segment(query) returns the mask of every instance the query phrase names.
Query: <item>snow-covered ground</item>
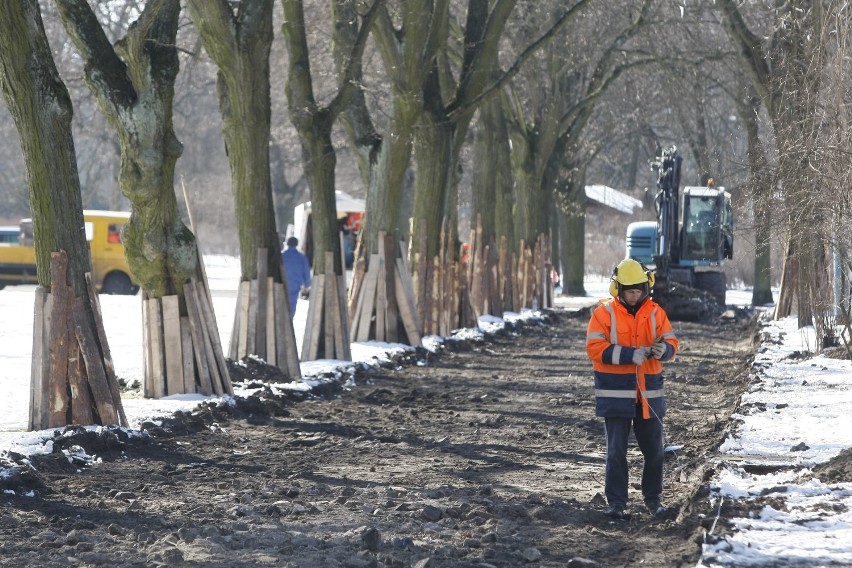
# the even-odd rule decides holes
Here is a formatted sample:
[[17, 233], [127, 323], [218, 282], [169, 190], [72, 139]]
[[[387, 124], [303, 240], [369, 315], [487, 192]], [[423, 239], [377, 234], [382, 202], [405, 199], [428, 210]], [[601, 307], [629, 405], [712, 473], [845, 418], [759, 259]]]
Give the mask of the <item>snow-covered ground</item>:
[[[736, 520], [738, 531], [731, 538], [705, 545], [700, 567], [852, 565], [852, 482], [827, 485], [817, 480], [798, 482], [802, 471], [750, 476], [736, 465], [750, 460], [810, 467], [829, 460], [845, 448], [852, 447], [852, 364], [819, 356], [792, 360], [788, 355], [813, 349], [813, 330], [798, 330], [793, 318], [769, 324], [767, 330], [775, 340], [767, 343], [756, 358], [755, 373], [760, 380], [752, 385], [743, 402], [755, 411], [736, 417], [743, 422], [719, 450], [731, 458], [712, 482], [714, 503], [769, 494], [776, 497], [777, 507], [765, 507], [758, 516]], [[0, 290], [0, 391], [0, 451], [32, 452], [40, 432], [26, 432], [29, 395], [34, 287], [28, 286]], [[130, 382], [142, 380], [141, 302], [139, 297], [101, 296], [105, 327], [118, 376]], [[222, 344], [229, 345], [239, 268], [237, 258], [206, 256], [205, 262]], [[144, 421], [194, 407], [204, 396], [179, 395], [163, 399], [123, 398], [123, 406], [132, 428]], [[406, 346], [370, 342], [352, 344], [354, 362], [365, 362], [386, 357], [386, 353]], [[587, 298], [559, 297], [556, 305], [573, 307], [592, 304], [606, 295], [608, 280], [587, 281]], [[353, 363], [326, 361], [302, 363], [302, 372], [306, 377]], [[293, 321], [299, 345], [303, 336], [307, 302], [300, 301]], [[729, 290], [727, 304], [748, 305], [752, 296], [750, 290]], [[497, 322], [483, 318], [478, 334]]]

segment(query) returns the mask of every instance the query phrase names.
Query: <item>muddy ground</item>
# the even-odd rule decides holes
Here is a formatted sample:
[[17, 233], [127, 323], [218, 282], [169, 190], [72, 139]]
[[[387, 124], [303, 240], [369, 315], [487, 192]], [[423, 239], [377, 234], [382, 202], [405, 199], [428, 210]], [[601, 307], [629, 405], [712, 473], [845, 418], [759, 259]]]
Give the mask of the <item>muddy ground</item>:
[[[588, 314], [554, 310], [543, 324], [527, 324], [480, 342], [451, 342], [438, 354], [421, 351], [399, 363], [356, 373], [354, 385], [329, 387], [313, 396], [263, 394], [232, 406], [210, 405], [159, 424], [145, 424], [145, 436], [128, 438], [125, 431], [114, 429], [97, 434], [70, 431], [54, 441], [54, 453], [31, 460], [34, 469], [7, 470], [0, 522], [0, 561], [9, 566], [198, 566], [379, 567], [650, 566], [695, 566], [710, 518], [706, 482], [714, 471], [715, 450], [731, 426], [729, 418], [746, 386], [759, 328], [747, 314], [703, 324], [675, 322], [682, 352], [668, 367], [667, 444], [677, 448], [667, 459], [664, 502], [672, 508], [666, 519], [654, 520], [643, 510], [638, 485], [632, 487], [631, 519], [613, 522], [603, 514], [603, 421], [594, 417], [593, 384], [584, 345]], [[631, 445], [632, 481], [638, 484], [641, 455]], [[24, 463], [20, 456], [6, 456], [6, 466]]]

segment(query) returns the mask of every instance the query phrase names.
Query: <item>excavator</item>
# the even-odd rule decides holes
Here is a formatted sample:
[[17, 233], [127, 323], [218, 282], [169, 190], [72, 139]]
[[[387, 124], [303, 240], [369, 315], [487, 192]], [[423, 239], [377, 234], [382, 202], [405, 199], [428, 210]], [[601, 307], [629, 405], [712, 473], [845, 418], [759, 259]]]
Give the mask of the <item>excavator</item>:
[[725, 307], [726, 279], [722, 264], [725, 259], [731, 259], [733, 254], [733, 218], [730, 193], [709, 179], [706, 186], [680, 186], [682, 157], [678, 153], [675, 146], [663, 150], [651, 163], [652, 170], [657, 174], [657, 193], [655, 197], [656, 221], [635, 222], [628, 225], [626, 238], [627, 257], [637, 260], [656, 272], [652, 297], [665, 308], [671, 318], [686, 320], [698, 320]]

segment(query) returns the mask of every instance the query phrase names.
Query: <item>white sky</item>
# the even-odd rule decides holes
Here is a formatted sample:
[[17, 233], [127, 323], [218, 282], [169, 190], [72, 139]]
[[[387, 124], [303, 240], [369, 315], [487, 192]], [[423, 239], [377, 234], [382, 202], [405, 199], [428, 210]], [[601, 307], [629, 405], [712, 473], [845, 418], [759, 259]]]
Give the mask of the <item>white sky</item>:
[[[801, 566], [852, 565], [852, 482], [826, 485], [817, 480], [799, 481], [804, 469], [829, 460], [845, 448], [852, 447], [852, 367], [849, 361], [832, 360], [819, 356], [804, 360], [787, 358], [791, 353], [814, 348], [813, 330], [797, 330], [794, 317], [766, 326], [773, 341], [766, 343], [756, 357], [750, 389], [743, 397], [743, 414], [734, 416], [741, 422], [721, 447], [719, 473], [711, 482], [713, 507], [733, 499], [748, 500], [764, 492], [774, 496], [777, 508], [766, 507], [753, 518], [735, 519], [736, 533], [718, 542], [708, 537], [698, 568], [794, 565]], [[27, 432], [34, 295], [32, 286], [18, 286], [0, 291], [0, 396], [0, 451], [13, 450], [25, 454], [40, 451], [39, 438], [51, 432]], [[104, 322], [117, 376], [142, 382], [141, 297], [101, 296]], [[205, 261], [222, 343], [227, 348], [232, 323], [239, 266], [236, 257], [206, 256]], [[352, 344], [353, 363], [323, 360], [301, 364], [304, 384], [294, 383], [279, 388], [305, 389], [311, 382], [311, 376], [330, 369], [343, 373], [354, 363], [386, 359], [389, 352], [407, 347], [372, 342]], [[160, 418], [178, 410], [190, 410], [205, 396], [180, 395], [163, 399], [122, 398], [130, 426], [137, 429], [143, 420]], [[573, 307], [591, 303], [605, 295], [608, 281], [588, 281], [586, 298], [559, 298], [558, 305]], [[796, 465], [800, 469], [768, 475], [748, 475], [738, 464], [745, 463]], [[294, 322], [299, 345], [303, 334], [307, 303], [300, 300]], [[729, 290], [727, 303], [746, 306], [750, 301], [750, 290]], [[483, 318], [478, 329], [462, 331], [471, 335], [488, 333], [491, 327], [503, 325], [498, 318]], [[432, 336], [425, 341], [428, 346], [441, 340]], [[713, 535], [718, 535], [720, 528], [714, 526]], [[522, 316], [507, 313], [507, 319]]]

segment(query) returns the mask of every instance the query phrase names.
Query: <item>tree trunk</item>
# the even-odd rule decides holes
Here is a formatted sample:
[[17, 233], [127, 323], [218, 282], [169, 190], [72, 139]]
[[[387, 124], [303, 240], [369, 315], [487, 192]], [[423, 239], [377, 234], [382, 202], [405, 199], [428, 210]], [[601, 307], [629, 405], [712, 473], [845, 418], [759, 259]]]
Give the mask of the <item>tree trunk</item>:
[[171, 120], [175, 78], [179, 69], [175, 41], [180, 6], [177, 0], [150, 2], [135, 26], [112, 48], [88, 4], [67, 0], [56, 0], [59, 13], [65, 27], [87, 64], [86, 81], [118, 133], [121, 149], [119, 181], [122, 191], [131, 202], [133, 210], [123, 236], [128, 264], [147, 295], [157, 297], [178, 292], [183, 283], [196, 273], [197, 254], [194, 236], [178, 218], [174, 185], [174, 166], [183, 149], [174, 133]]
[[[207, 51], [218, 66], [217, 90], [226, 149], [230, 167], [240, 250], [241, 282], [249, 283], [249, 290], [256, 290], [256, 298], [241, 296], [235, 307], [235, 318], [246, 330], [231, 336], [230, 356], [239, 359], [255, 354], [279, 367], [287, 377], [300, 375], [291, 313], [288, 302], [276, 302], [268, 292], [284, 282], [280, 237], [277, 231], [270, 168], [270, 138], [271, 118], [269, 54], [273, 36], [273, 4], [264, 0], [250, 0], [241, 3], [236, 15], [227, 0], [190, 0], [187, 5]], [[279, 340], [286, 346], [282, 351], [275, 345]], [[275, 330], [283, 330], [283, 337]]]
[[0, 22], [0, 87], [18, 131], [28, 175], [28, 194], [32, 213], [38, 273], [33, 336], [33, 360], [29, 428], [36, 430], [70, 424], [117, 424], [127, 427], [94, 289], [87, 281], [86, 275], [90, 270], [89, 250], [84, 229], [82, 202], [71, 124], [73, 110], [68, 93], [55, 67], [36, 0], [5, 3]]
[[754, 282], [752, 300], [752, 306], [760, 306], [774, 302], [771, 287], [771, 247], [772, 197], [773, 185], [765, 151], [759, 135], [758, 115], [761, 107], [761, 100], [750, 85], [745, 96], [735, 98], [739, 116], [745, 128], [748, 148], [749, 166], [749, 182], [755, 230]]
[[316, 102], [313, 91], [302, 0], [283, 0], [284, 20], [282, 29], [287, 41], [289, 56], [288, 82], [286, 91], [290, 118], [299, 134], [303, 154], [302, 159], [312, 198], [312, 235], [314, 242], [314, 279], [311, 286], [311, 302], [302, 354], [303, 360], [321, 357], [350, 360], [349, 328], [344, 299], [345, 286], [337, 224], [335, 190], [335, 171], [336, 157], [331, 137], [333, 123], [347, 105], [356, 87], [353, 79], [360, 67], [360, 59], [369, 29], [383, 2], [376, 1], [365, 16], [359, 33], [340, 74], [338, 91], [330, 103], [322, 109]]
[[[767, 42], [748, 28], [737, 4], [732, 0], [718, 0], [724, 24], [755, 90], [764, 101], [773, 126], [779, 159], [780, 185], [783, 189], [787, 228], [791, 237], [782, 281], [781, 300], [776, 309], [776, 316], [782, 317], [791, 303], [786, 287], [796, 282], [799, 325], [810, 325], [814, 313], [818, 314], [817, 334], [820, 341], [828, 326], [820, 320], [828, 307], [830, 294], [825, 266], [826, 216], [819, 208], [823, 198], [812, 160], [819, 145], [818, 121], [821, 117], [819, 93], [827, 57], [825, 25], [835, 19], [826, 10], [836, 10], [834, 5], [804, 0], [791, 0], [778, 9], [773, 34]], [[800, 267], [808, 267], [807, 272], [798, 274], [793, 271]]]
[[[179, 312], [171, 321], [176, 325], [193, 315], [187, 307], [196, 305], [195, 297], [187, 297], [186, 284], [203, 273], [194, 234], [179, 219], [174, 185], [174, 168], [183, 149], [174, 132], [172, 120], [175, 79], [179, 68], [176, 39], [180, 9], [180, 0], [153, 0], [148, 2], [137, 20], [128, 29], [127, 35], [116, 42], [113, 48], [87, 2], [56, 0], [60, 18], [86, 64], [86, 83], [98, 100], [100, 107], [116, 130], [121, 148], [119, 182], [122, 192], [131, 201], [131, 216], [122, 236], [128, 263], [152, 309], [145, 321], [146, 355], [146, 397], [208, 390], [207, 385], [218, 383], [222, 392], [232, 392], [227, 369], [221, 354], [218, 332], [214, 319], [203, 317], [202, 307], [210, 305], [205, 278], [203, 285], [203, 306], [199, 303], [196, 321], [203, 342], [193, 341], [192, 346], [199, 360], [211, 355], [211, 366], [199, 365], [190, 378], [169, 376], [182, 369], [182, 365], [153, 365], [164, 347], [163, 339], [172, 336], [180, 337], [189, 333], [187, 327], [171, 330], [164, 328], [161, 298], [177, 295]], [[212, 376], [201, 372], [206, 368]]]
[[562, 295], [584, 296], [586, 292], [584, 287], [585, 265], [585, 211], [586, 199], [584, 193], [572, 192], [570, 200], [566, 201], [564, 205], [563, 216], [564, 229], [562, 233], [561, 260], [563, 270], [562, 279]]
[[475, 134], [472, 185], [472, 195], [471, 220], [481, 219], [484, 242], [500, 242], [500, 238], [506, 236], [508, 243], [514, 243], [514, 230], [512, 219], [513, 189], [512, 185], [511, 154], [507, 127], [501, 97], [493, 97], [480, 106], [478, 123]]
[[269, 151], [271, 114], [269, 53], [273, 37], [273, 3], [266, 0], [247, 0], [241, 3], [235, 15], [228, 0], [188, 0], [187, 6], [202, 39], [205, 49], [218, 66], [217, 88], [226, 152], [229, 161], [239, 239], [242, 281], [257, 279], [257, 251], [265, 248], [270, 274], [276, 282], [281, 282], [280, 259], [281, 242], [276, 227], [272, 194]]
[[448, 194], [450, 183], [448, 165], [452, 163], [452, 146], [454, 126], [427, 112], [415, 132], [415, 156], [418, 167], [416, 180], [412, 238], [413, 242], [419, 242], [420, 235], [425, 231], [427, 244], [427, 254], [430, 259], [438, 254], [442, 231], [446, 224], [450, 222], [450, 214], [447, 208]]

